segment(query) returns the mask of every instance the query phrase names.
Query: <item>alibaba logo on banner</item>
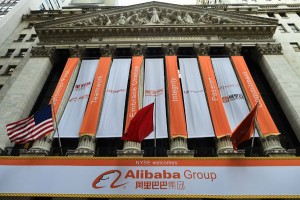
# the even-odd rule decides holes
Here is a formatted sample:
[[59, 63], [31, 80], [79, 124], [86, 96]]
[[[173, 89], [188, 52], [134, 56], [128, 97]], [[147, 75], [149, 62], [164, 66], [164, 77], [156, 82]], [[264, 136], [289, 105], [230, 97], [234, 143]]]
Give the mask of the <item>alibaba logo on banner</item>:
[[[120, 170], [110, 170], [105, 172], [104, 172], [101, 174], [93, 181], [92, 186], [93, 188], [98, 189], [106, 187], [110, 182], [111, 182], [110, 186], [110, 188], [117, 188], [122, 186], [128, 183], [128, 182], [120, 184], [117, 184], [117, 182], [120, 178], [122, 173], [121, 172]], [[115, 177], [116, 175], [114, 174], [117, 174], [117, 177]], [[113, 180], [112, 183], [111, 180], [112, 180]]]

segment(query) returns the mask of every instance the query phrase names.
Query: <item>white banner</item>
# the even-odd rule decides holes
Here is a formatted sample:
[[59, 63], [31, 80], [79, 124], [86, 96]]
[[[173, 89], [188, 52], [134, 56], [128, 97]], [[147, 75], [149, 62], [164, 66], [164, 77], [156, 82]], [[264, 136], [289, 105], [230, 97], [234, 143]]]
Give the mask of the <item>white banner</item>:
[[130, 65], [131, 63], [131, 59], [114, 59], [111, 68], [107, 85], [99, 124], [96, 137], [99, 138], [117, 137], [121, 137], [123, 133], [123, 125], [125, 105], [126, 96]]
[[[212, 62], [217, 81], [220, 92], [224, 105], [225, 110], [232, 132], [247, 115], [250, 111], [248, 107], [244, 96], [239, 83], [232, 65], [229, 58], [211, 58]], [[257, 131], [255, 128], [255, 136], [258, 137]]]
[[[155, 122], [156, 138], [168, 138], [167, 125], [166, 115], [165, 96], [164, 70], [164, 63], [163, 59], [145, 59], [145, 75], [144, 90], [143, 107], [144, 107], [155, 101], [155, 95], [156, 97], [155, 111], [154, 114]], [[153, 132], [145, 139], [154, 139], [154, 132]]]
[[[82, 121], [85, 111], [93, 81], [99, 59], [95, 60], [83, 60], [81, 64], [80, 70], [75, 84], [71, 95], [58, 126], [58, 130], [60, 138], [79, 138], [79, 132]], [[58, 137], [57, 131], [54, 137]]]
[[299, 188], [300, 182], [300, 160], [295, 158], [269, 159], [254, 158], [250, 159], [220, 159], [214, 158], [210, 159], [144, 159], [120, 159], [116, 158], [112, 159], [89, 159], [67, 158], [63, 159], [47, 158], [7, 158], [0, 159], [0, 178], [2, 183], [0, 187], [0, 196], [14, 195], [15, 196], [35, 196], [58, 197], [64, 195], [64, 197], [84, 197], [127, 198], [146, 198], [154, 197], [177, 198], [181, 197], [192, 198], [251, 198], [293, 198], [300, 197], [300, 192]]
[[200, 75], [198, 63], [196, 58], [180, 58], [179, 63], [181, 78], [182, 88], [184, 100], [185, 112], [186, 117], [188, 134], [188, 138], [196, 138], [211, 137], [215, 137], [214, 131], [213, 129], [209, 111], [207, 102], [203, 86], [202, 80]]

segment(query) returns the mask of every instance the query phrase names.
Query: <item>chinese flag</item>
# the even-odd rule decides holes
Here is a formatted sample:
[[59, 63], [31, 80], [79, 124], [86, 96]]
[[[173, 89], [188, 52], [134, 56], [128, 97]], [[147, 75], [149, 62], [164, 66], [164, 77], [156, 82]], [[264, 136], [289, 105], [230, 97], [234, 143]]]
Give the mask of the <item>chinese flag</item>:
[[154, 103], [152, 103], [139, 110], [130, 122], [129, 126], [127, 130], [123, 135], [121, 139], [124, 140], [136, 142], [142, 142], [142, 140], [150, 134], [153, 130], [153, 117]]
[[234, 149], [237, 149], [238, 145], [245, 141], [249, 140], [251, 137], [253, 135], [255, 122], [256, 112], [258, 108], [258, 103], [257, 103], [250, 112], [237, 127], [236, 127], [231, 136], [231, 139], [233, 146]]

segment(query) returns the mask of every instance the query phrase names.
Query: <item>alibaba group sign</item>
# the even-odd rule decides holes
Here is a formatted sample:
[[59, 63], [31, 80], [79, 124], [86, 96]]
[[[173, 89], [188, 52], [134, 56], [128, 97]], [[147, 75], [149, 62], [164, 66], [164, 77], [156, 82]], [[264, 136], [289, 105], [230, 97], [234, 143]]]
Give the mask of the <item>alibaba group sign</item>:
[[[110, 188], [117, 188], [122, 186], [128, 183], [128, 182], [120, 184], [117, 184], [117, 183], [120, 178], [122, 174], [120, 170], [110, 170], [105, 172], [104, 172], [101, 174], [93, 181], [92, 186], [93, 188], [98, 189], [106, 187], [109, 183], [110, 182], [111, 182], [110, 186]], [[117, 176], [115, 175], [116, 173], [117, 175]], [[112, 180], [113, 180], [112, 183], [111, 180]]]

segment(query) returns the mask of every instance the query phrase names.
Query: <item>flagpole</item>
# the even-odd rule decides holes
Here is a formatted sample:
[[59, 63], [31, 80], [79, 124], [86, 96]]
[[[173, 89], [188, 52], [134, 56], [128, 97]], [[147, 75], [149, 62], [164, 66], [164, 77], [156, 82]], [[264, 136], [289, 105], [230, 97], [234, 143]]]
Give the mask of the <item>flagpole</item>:
[[55, 131], [57, 132], [58, 136], [58, 140], [61, 157], [63, 154], [62, 147], [59, 133], [58, 129], [58, 125], [56, 119], [56, 115], [55, 111], [53, 107], [54, 106], [53, 102], [53, 98], [51, 96], [51, 106], [53, 114], [53, 116], [55, 124]]
[[[252, 138], [251, 149], [250, 156], [252, 156], [252, 153], [254, 145], [255, 132], [256, 128], [255, 127], [257, 126], [255, 126], [257, 122], [256, 118], [258, 110], [258, 109], [257, 107], [256, 111], [254, 119], [255, 121], [254, 125], [254, 129]], [[259, 98], [257, 103], [258, 105], [257, 106], [259, 105], [260, 99], [260, 95], [259, 93]]]
[[156, 158], [156, 95], [155, 93], [154, 107], [155, 108], [154, 111], [154, 155]]

